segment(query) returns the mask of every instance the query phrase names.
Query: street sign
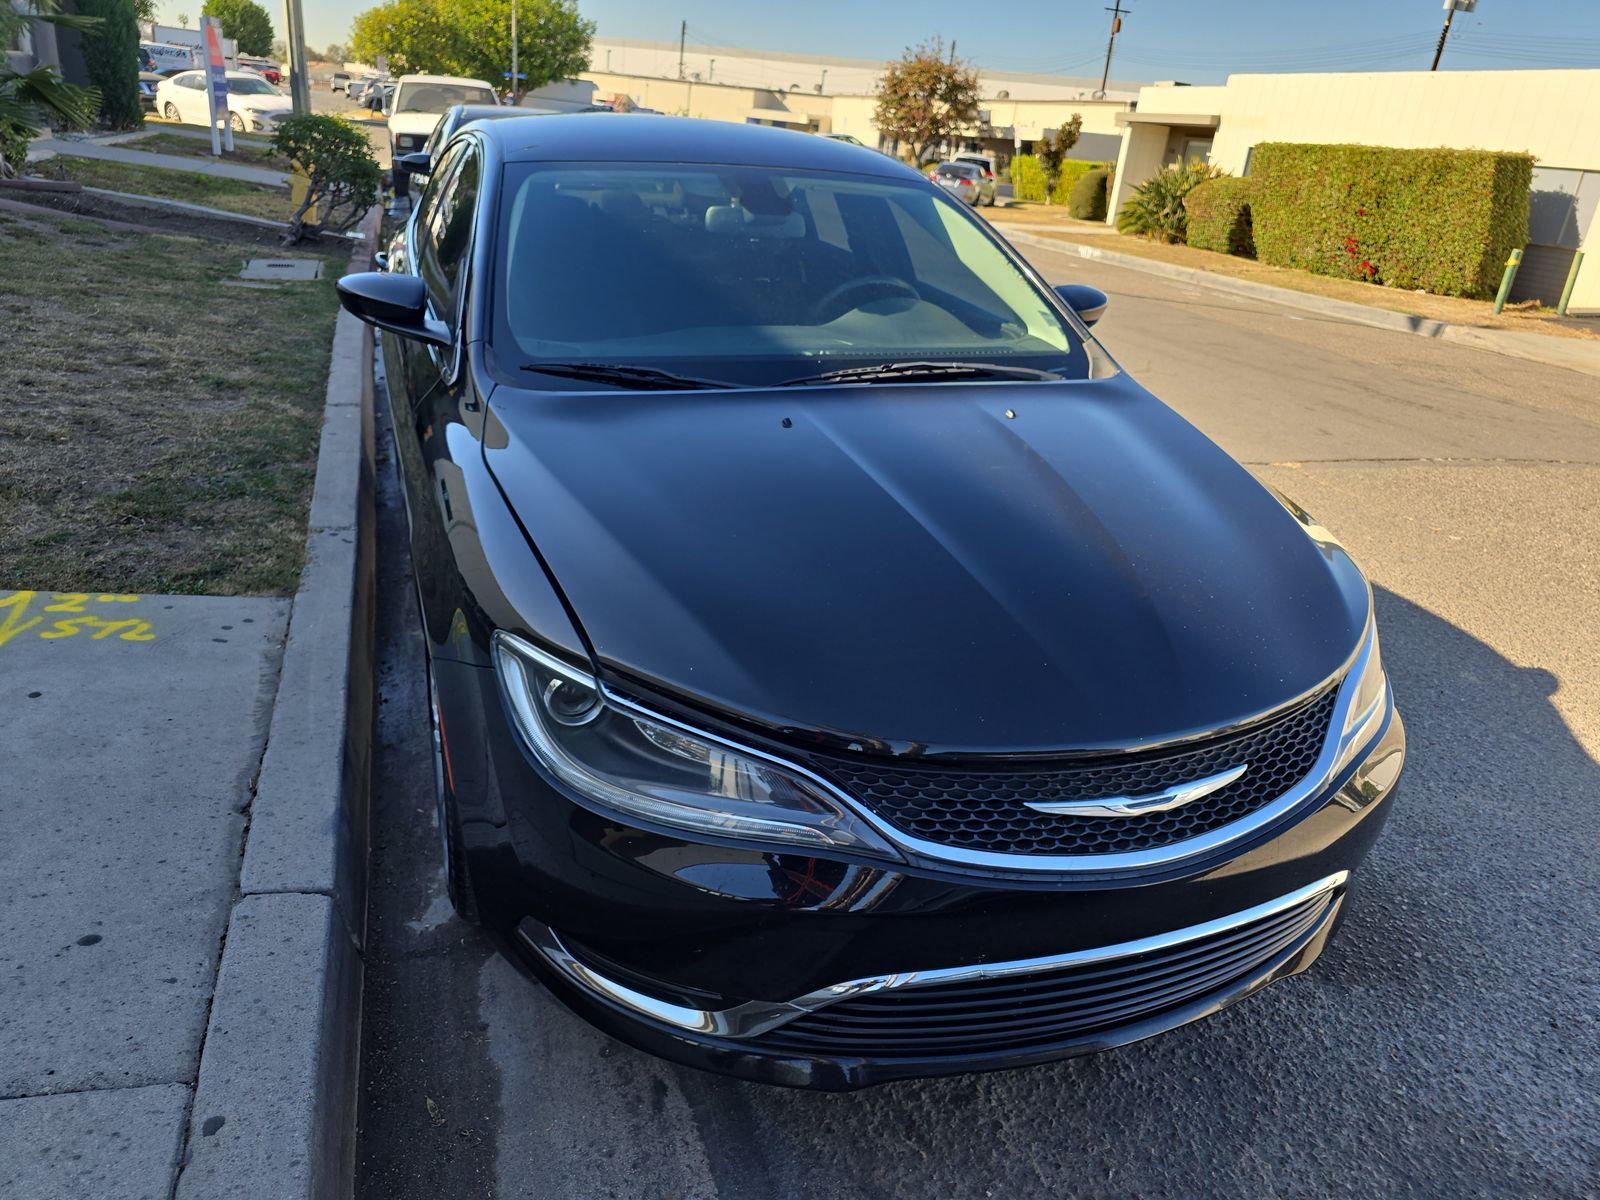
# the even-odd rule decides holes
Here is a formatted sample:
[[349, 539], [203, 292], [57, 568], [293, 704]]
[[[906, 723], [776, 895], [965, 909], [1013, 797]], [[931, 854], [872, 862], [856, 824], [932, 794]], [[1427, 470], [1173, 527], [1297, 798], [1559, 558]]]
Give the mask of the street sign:
[[216, 18], [203, 16], [201, 20], [202, 50], [207, 83], [213, 154], [220, 155], [222, 147], [219, 143], [218, 120], [224, 125], [223, 141], [230, 152], [234, 149], [228, 101], [226, 63], [221, 44], [220, 21]]
[[[516, 79], [525, 81], [527, 77], [526, 72], [517, 72]], [[509, 71], [502, 71], [502, 77], [508, 79], [512, 78], [512, 73]]]

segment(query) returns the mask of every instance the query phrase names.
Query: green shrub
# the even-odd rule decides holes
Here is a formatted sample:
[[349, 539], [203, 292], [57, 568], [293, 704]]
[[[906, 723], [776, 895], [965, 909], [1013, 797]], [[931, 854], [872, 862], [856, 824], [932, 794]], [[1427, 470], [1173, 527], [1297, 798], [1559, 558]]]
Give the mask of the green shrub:
[[354, 225], [379, 198], [381, 174], [366, 134], [342, 117], [312, 114], [292, 115], [279, 123], [273, 141], [273, 150], [291, 161], [310, 180], [303, 200], [291, 220], [284, 239], [286, 245], [325, 231], [344, 232]]
[[1252, 229], [1252, 178], [1219, 177], [1200, 184], [1185, 198], [1184, 205], [1188, 215], [1187, 242], [1192, 247], [1246, 257], [1255, 257]]
[[1096, 165], [1079, 177], [1073, 187], [1068, 200], [1069, 216], [1083, 220], [1104, 221], [1107, 213], [1109, 170], [1103, 166]]
[[1510, 252], [1526, 243], [1533, 158], [1527, 154], [1445, 149], [1400, 149], [1370, 146], [1263, 143], [1254, 149], [1252, 210], [1257, 253], [1261, 261], [1323, 274], [1442, 294], [1484, 298], [1494, 294]]
[[1222, 174], [1217, 168], [1195, 162], [1187, 166], [1176, 165], [1163, 169], [1136, 188], [1133, 196], [1118, 213], [1116, 225], [1120, 232], [1140, 235], [1163, 242], [1183, 243], [1187, 235], [1187, 215], [1184, 202], [1189, 193], [1201, 184]]
[[1018, 155], [1013, 158], [1010, 167], [1014, 198], [1021, 201], [1041, 202], [1045, 200], [1045, 180], [1043, 170], [1036, 156], [1030, 155]]
[[138, 50], [140, 38], [132, 0], [77, 0], [76, 11], [80, 16], [97, 18], [99, 22], [81, 31], [81, 48], [90, 84], [99, 91], [99, 118], [112, 129], [131, 129], [144, 125], [138, 86]]

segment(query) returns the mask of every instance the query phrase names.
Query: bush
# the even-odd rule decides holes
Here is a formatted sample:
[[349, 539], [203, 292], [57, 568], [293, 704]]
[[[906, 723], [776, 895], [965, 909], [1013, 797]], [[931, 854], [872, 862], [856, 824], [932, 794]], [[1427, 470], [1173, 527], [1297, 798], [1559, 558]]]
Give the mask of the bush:
[[1532, 157], [1526, 154], [1446, 149], [1400, 149], [1370, 146], [1264, 143], [1254, 148], [1252, 209], [1258, 255], [1261, 261], [1323, 274], [1442, 294], [1484, 298], [1494, 294], [1511, 250], [1522, 247], [1527, 239]]
[[1188, 166], [1173, 166], [1165, 168], [1136, 188], [1133, 196], [1119, 212], [1116, 223], [1119, 231], [1143, 236], [1163, 242], [1184, 243], [1187, 236], [1187, 213], [1183, 204], [1189, 193], [1201, 184], [1222, 174], [1217, 168], [1195, 162]]
[[1078, 178], [1071, 191], [1068, 202], [1069, 216], [1083, 220], [1104, 221], [1107, 211], [1108, 184], [1110, 173], [1104, 166], [1095, 165]]
[[140, 39], [132, 0], [77, 0], [76, 9], [79, 16], [98, 18], [98, 22], [81, 32], [81, 49], [90, 84], [99, 91], [99, 119], [113, 129], [137, 129], [144, 124], [138, 86], [138, 50]]
[[1045, 182], [1043, 170], [1036, 156], [1030, 155], [1017, 155], [1012, 160], [1010, 170], [1014, 198], [1018, 200], [1041, 202], [1045, 200]]
[[1219, 177], [1200, 184], [1185, 198], [1184, 205], [1188, 215], [1187, 242], [1192, 247], [1246, 257], [1255, 257], [1251, 201], [1254, 181], [1250, 178]]
[[285, 244], [293, 244], [308, 235], [349, 230], [378, 199], [382, 176], [365, 134], [347, 121], [337, 116], [307, 114], [288, 117], [279, 124], [273, 140], [274, 151], [290, 160], [309, 180], [304, 198], [292, 217], [284, 238]]

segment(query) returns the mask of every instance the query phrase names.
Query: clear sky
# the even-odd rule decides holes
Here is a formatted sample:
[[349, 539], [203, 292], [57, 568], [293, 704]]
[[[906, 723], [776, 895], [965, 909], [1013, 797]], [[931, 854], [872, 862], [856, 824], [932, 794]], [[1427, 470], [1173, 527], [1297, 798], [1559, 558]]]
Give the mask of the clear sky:
[[[1105, 0], [1006, 0], [1002, 4], [957, 0], [578, 0], [583, 14], [597, 22], [600, 36], [675, 41], [681, 20], [688, 21], [690, 42], [887, 60], [909, 44], [936, 34], [957, 42], [959, 56], [994, 70], [1099, 74], [1110, 21]], [[1214, 83], [1237, 71], [1426, 69], [1444, 19], [1440, 0], [1124, 0], [1125, 14], [1111, 73], [1115, 79], [1149, 81], [1164, 79]], [[1479, 0], [1475, 14], [1457, 14], [1442, 66], [1447, 68], [1600, 67], [1600, 0]], [[350, 19], [374, 0], [302, 0], [309, 42], [315, 47], [347, 40]], [[198, 14], [199, 0], [164, 0], [161, 17], [171, 21], [180, 10]], [[262, 0], [281, 31], [282, 0]]]

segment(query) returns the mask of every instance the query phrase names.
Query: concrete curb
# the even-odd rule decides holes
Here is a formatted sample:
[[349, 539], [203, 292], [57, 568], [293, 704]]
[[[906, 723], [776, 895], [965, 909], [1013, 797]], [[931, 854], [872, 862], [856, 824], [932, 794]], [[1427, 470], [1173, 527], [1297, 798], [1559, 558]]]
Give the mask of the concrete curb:
[[[373, 694], [374, 453], [371, 331], [343, 311], [337, 318], [304, 570], [291, 612], [278, 687], [244, 847], [239, 896], [230, 915], [175, 1195], [178, 1200], [211, 1200], [223, 1196], [287, 1200], [331, 1200], [351, 1194], [358, 1092]], [[362, 224], [366, 237], [351, 266], [364, 270], [382, 213], [375, 209]]]
[[1159, 262], [1090, 245], [992, 227], [1007, 241], [1125, 268], [1364, 325], [1453, 342], [1600, 377], [1600, 341], [1595, 341], [1463, 326], [1222, 275], [1195, 268]]

